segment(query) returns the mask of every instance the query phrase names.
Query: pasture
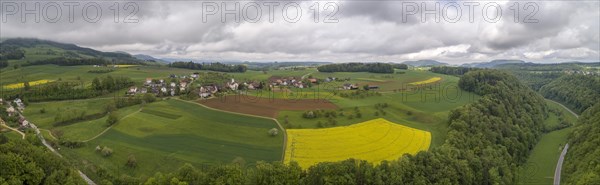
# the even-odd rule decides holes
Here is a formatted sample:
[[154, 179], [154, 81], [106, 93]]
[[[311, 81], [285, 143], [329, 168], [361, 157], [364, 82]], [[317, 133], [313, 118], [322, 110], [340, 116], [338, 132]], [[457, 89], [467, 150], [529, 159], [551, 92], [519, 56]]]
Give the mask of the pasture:
[[390, 122], [384, 119], [376, 119], [348, 126], [322, 129], [287, 129], [288, 137], [284, 160], [287, 164], [291, 161], [296, 161], [303, 168], [307, 168], [319, 162], [335, 161], [339, 161], [351, 158], [365, 160], [376, 164], [384, 160], [396, 160], [404, 154], [415, 154], [421, 151], [428, 151], [431, 140], [431, 133]]
[[[99, 137], [86, 143], [83, 148], [73, 149], [62, 149], [61, 153], [76, 163], [86, 167], [85, 171], [90, 172], [100, 166], [110, 171], [123, 173], [137, 176], [154, 174], [157, 170], [168, 171], [177, 169], [184, 163], [191, 163], [197, 166], [207, 165], [217, 163], [230, 163], [235, 160], [243, 162], [247, 165], [260, 161], [280, 161], [283, 154], [283, 133], [273, 137], [268, 134], [269, 129], [278, 127], [273, 120], [238, 115], [207, 109], [193, 102], [172, 99], [145, 105], [140, 111], [133, 111], [139, 106], [119, 110], [119, 114], [128, 116], [122, 119], [108, 131]], [[93, 149], [98, 145], [109, 147], [115, 151], [111, 157], [103, 157]], [[138, 168], [133, 169], [125, 168], [123, 165], [130, 154], [135, 155], [138, 162]], [[97, 123], [92, 122], [75, 124], [69, 127], [80, 127], [74, 125], [83, 124], [81, 127], [97, 127], [101, 125], [101, 121]], [[91, 138], [94, 134], [90, 132], [88, 136], [72, 136], [82, 138]], [[74, 128], [68, 128], [72, 131], [78, 131]], [[129, 114], [125, 112], [134, 112]]]

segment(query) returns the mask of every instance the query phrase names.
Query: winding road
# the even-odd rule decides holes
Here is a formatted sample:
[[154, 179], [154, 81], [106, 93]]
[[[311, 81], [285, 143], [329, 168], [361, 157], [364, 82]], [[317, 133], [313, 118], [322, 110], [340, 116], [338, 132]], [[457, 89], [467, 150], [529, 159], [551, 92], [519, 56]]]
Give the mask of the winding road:
[[[568, 142], [563, 149], [560, 156], [555, 169], [554, 180], [553, 184], [556, 185], [560, 185], [561, 173], [562, 167], [563, 161], [564, 163], [564, 158], [566, 154], [569, 147], [569, 146]], [[579, 115], [578, 115], [568, 108], [560, 103], [557, 102], [549, 99], [547, 99], [547, 100], [557, 104], [559, 105], [568, 111], [572, 114], [577, 118], [579, 118]]]

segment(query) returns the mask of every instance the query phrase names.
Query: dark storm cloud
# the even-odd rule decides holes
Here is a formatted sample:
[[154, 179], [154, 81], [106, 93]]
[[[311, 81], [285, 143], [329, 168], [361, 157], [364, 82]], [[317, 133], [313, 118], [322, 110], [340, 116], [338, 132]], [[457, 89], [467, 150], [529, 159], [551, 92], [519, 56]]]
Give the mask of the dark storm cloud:
[[[327, 2], [291, 1], [238, 1], [241, 10], [250, 5], [260, 5], [260, 10], [250, 7], [240, 15], [241, 21], [235, 22], [232, 15], [226, 16], [227, 21], [222, 21], [220, 14], [212, 15], [203, 22], [203, 3], [211, 3], [222, 8], [222, 1], [132, 1], [139, 8], [134, 17], [139, 23], [122, 23], [128, 12], [124, 9], [125, 2], [119, 1], [121, 8], [119, 22], [115, 23], [110, 6], [117, 2], [103, 1], [96, 2], [103, 8], [103, 16], [95, 23], [85, 22], [79, 13], [72, 23], [65, 19], [55, 23], [29, 21], [21, 24], [19, 16], [9, 16], [0, 28], [0, 37], [33, 37], [77, 44], [103, 50], [150, 54], [158, 57], [205, 58], [225, 58], [247, 60], [261, 59], [284, 60], [379, 61], [396, 61], [431, 58], [445, 61], [478, 61], [493, 58], [509, 58], [520, 57], [524, 59], [538, 60], [562, 58], [574, 58], [586, 60], [597, 60], [599, 56], [599, 2], [570, 2], [566, 1], [534, 2], [539, 9], [534, 16], [538, 23], [524, 23], [523, 19], [529, 12], [522, 7], [526, 2], [519, 1], [521, 8], [519, 22], [515, 22], [510, 7], [516, 2], [480, 2], [475, 9], [473, 22], [469, 21], [468, 13], [463, 1], [413, 1], [332, 1], [338, 8], [336, 13], [324, 8]], [[421, 20], [422, 2], [430, 9], [437, 2], [441, 7], [454, 3], [461, 6], [462, 16], [459, 22], [450, 22], [441, 17], [439, 22], [434, 22], [434, 15], [428, 15], [425, 20]], [[502, 20], [493, 23], [486, 21], [481, 8], [488, 3], [496, 3], [502, 7]], [[296, 22], [285, 21], [283, 6], [287, 4], [298, 5], [302, 8], [302, 17]], [[407, 15], [402, 13], [402, 3], [417, 5], [416, 15]], [[269, 12], [264, 3], [276, 3], [273, 23], [269, 19]], [[335, 15], [336, 23], [323, 23], [326, 15]], [[246, 21], [247, 17], [255, 17], [260, 12], [261, 19], [255, 22]], [[234, 6], [235, 1], [225, 1], [228, 7]], [[318, 16], [314, 17], [314, 7], [319, 9]], [[81, 7], [90, 1], [81, 1]]]

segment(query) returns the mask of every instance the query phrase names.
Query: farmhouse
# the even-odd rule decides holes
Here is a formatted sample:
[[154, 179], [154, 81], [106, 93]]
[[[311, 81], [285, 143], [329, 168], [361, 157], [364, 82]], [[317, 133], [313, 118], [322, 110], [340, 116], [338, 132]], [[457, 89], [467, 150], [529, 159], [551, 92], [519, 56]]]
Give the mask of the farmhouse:
[[237, 90], [239, 86], [239, 84], [234, 81], [236, 80], [232, 79], [231, 80], [231, 81], [226, 83], [226, 87], [227, 87], [232, 90]]
[[136, 86], [131, 86], [133, 87], [130, 87], [126, 94], [129, 95], [135, 95], [137, 93], [138, 89]]
[[29, 122], [23, 117], [20, 117], [18, 121], [21, 127], [25, 127], [29, 126]]
[[358, 89], [358, 84], [353, 84], [347, 83], [343, 85], [343, 89], [348, 90], [354, 90]]
[[308, 81], [312, 83], [316, 83], [319, 81], [315, 78], [309, 78]]
[[17, 105], [17, 109], [20, 111], [23, 111], [25, 108], [25, 106], [21, 100], [22, 99], [17, 98], [14, 100], [12, 101]]
[[15, 112], [15, 109], [11, 106], [7, 108], [6, 109], [7, 114], [8, 112], [8, 116], [13, 116]]
[[206, 98], [212, 96], [213, 94], [218, 92], [218, 87], [214, 85], [210, 85], [208, 86], [204, 86], [200, 87], [199, 96], [203, 98]]
[[198, 72], [194, 72], [191, 76], [194, 80], [195, 79], [199, 78], [199, 73]]
[[180, 84], [179, 88], [180, 86], [180, 91], [185, 91], [187, 87], [187, 82], [183, 81], [182, 82], [181, 80]]
[[147, 88], [141, 88], [140, 93], [144, 94], [148, 92]]

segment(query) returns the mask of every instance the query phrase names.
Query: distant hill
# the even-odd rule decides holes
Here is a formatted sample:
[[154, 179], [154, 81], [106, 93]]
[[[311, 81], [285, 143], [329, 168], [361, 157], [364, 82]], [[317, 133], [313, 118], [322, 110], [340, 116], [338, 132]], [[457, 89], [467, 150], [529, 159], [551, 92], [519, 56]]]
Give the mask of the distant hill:
[[139, 54], [135, 55], [133, 55], [133, 57], [138, 58], [136, 59], [152, 62], [152, 61], [156, 62], [163, 63], [167, 64], [171, 62], [164, 60], [153, 57], [149, 55]]
[[460, 65], [463, 67], [467, 67], [484, 68], [493, 68], [499, 65], [508, 64], [522, 64], [526, 63], [525, 61], [521, 60], [510, 60], [500, 59], [498, 60], [493, 60], [489, 62], [472, 63], [464, 64]]
[[408, 65], [417, 67], [432, 66], [446, 66], [450, 64], [439, 62], [435, 60], [418, 60], [416, 61], [406, 61], [401, 63], [406, 64]]
[[78, 46], [74, 44], [62, 43], [53, 41], [31, 38], [9, 38], [2, 41], [0, 44], [3, 48], [13, 48], [13, 51], [22, 51], [25, 57], [19, 58], [23, 61], [33, 62], [43, 60], [64, 58], [65, 59], [101, 59], [117, 63], [144, 63], [144, 61], [140, 60], [125, 52], [105, 52]]

